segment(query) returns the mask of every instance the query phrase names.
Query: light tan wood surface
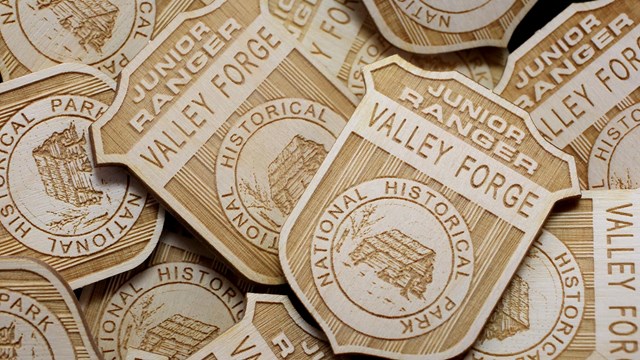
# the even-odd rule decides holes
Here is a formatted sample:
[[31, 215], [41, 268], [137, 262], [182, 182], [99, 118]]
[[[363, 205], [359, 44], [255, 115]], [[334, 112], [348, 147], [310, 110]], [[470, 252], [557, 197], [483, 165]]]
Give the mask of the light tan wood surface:
[[479, 360], [500, 359], [636, 359], [640, 358], [640, 319], [638, 315], [640, 304], [640, 292], [637, 275], [640, 268], [640, 245], [637, 240], [640, 235], [640, 192], [619, 190], [615, 191], [584, 191], [581, 200], [559, 204], [546, 221], [542, 234], [534, 243], [467, 358]]
[[0, 1], [0, 74], [5, 81], [64, 63], [80, 63], [90, 65], [115, 78], [126, 65], [163, 29], [181, 12], [200, 8], [212, 2], [211, 0], [17, 0]]
[[367, 93], [283, 228], [280, 254], [285, 274], [293, 289], [326, 333], [336, 353], [354, 352], [405, 359], [434, 359], [452, 357], [466, 350], [476, 338], [534, 239], [555, 201], [579, 195], [574, 163], [570, 157], [542, 140], [526, 113], [477, 84], [455, 72], [437, 73], [423, 71], [396, 56], [364, 68]]
[[310, 2], [305, 0], [284, 1], [278, 0], [262, 0], [268, 3], [269, 13], [286, 27], [297, 40], [302, 49], [306, 50], [315, 61], [324, 65], [331, 74], [348, 87], [350, 91], [358, 97], [362, 97], [365, 91], [362, 73], [362, 67], [389, 56], [397, 54], [425, 70], [440, 71], [448, 71], [455, 70], [486, 87], [491, 89], [500, 80], [508, 53], [506, 49], [498, 48], [483, 48], [438, 55], [417, 55], [402, 50], [392, 45], [380, 34], [361, 1], [348, 1], [322, 0]]
[[281, 359], [302, 360], [339, 359], [343, 358], [333, 354], [331, 348], [322, 334], [303, 320], [286, 295], [271, 295], [248, 293], [247, 298], [248, 303], [245, 316], [242, 321], [214, 340], [192, 356], [187, 360], [223, 360], [260, 359]]
[[424, 54], [441, 53], [485, 46], [506, 47], [514, 29], [538, 0], [465, 0], [461, 1], [441, 0], [362, 0], [383, 36], [394, 45], [409, 52]]
[[10, 359], [101, 359], [89, 334], [74, 294], [64, 280], [50, 267], [44, 263], [33, 259], [22, 257], [0, 257], [0, 333], [2, 341], [2, 358]]
[[184, 359], [226, 331], [240, 320], [244, 314], [246, 305], [245, 293], [254, 288], [246, 282], [238, 280], [222, 263], [208, 256], [208, 252], [201, 247], [195, 240], [171, 234], [164, 234], [152, 255], [144, 264], [133, 270], [116, 276], [83, 289], [80, 301], [90, 328], [105, 359], [110, 360], [128, 359], [130, 349], [134, 349], [139, 354], [145, 352], [174, 359]]
[[354, 110], [355, 97], [317, 68], [294, 46], [295, 42], [282, 25], [273, 20], [257, 0], [243, 1], [217, 1], [204, 9], [179, 16], [163, 33], [159, 35], [123, 73], [118, 93], [113, 105], [92, 129], [98, 162], [102, 164], [124, 164], [139, 177], [175, 215], [197, 235], [211, 245], [233, 266], [251, 280], [266, 284], [281, 284], [284, 280], [277, 254], [280, 228]]
[[535, 124], [546, 139], [559, 148], [575, 157], [581, 189], [632, 189], [640, 187], [640, 168], [636, 165], [640, 159], [638, 148], [640, 109], [638, 105], [640, 97], [640, 46], [638, 42], [640, 35], [640, 11], [635, 0], [605, 0], [572, 5], [536, 34], [511, 55], [503, 78], [496, 89], [497, 93], [529, 112]]
[[0, 256], [16, 255], [34, 257], [51, 265], [74, 289], [130, 269], [141, 263], [151, 252], [158, 240], [164, 219], [164, 212], [146, 190], [123, 169], [115, 167], [95, 168], [89, 135], [89, 126], [103, 114], [115, 95], [115, 83], [105, 75], [87, 65], [65, 64], [11, 81], [0, 84], [0, 190]]

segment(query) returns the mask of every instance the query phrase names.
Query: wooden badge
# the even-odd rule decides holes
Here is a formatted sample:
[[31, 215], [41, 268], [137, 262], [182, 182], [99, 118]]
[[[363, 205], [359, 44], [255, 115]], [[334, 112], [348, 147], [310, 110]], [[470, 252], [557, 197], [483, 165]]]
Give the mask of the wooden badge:
[[51, 267], [37, 260], [23, 257], [0, 257], [0, 326], [1, 358], [7, 359], [101, 359], [87, 330], [85, 322], [78, 308], [77, 301], [72, 291], [65, 282]]
[[64, 63], [81, 63], [90, 65], [115, 78], [120, 72], [138, 53], [144, 47], [182, 11], [200, 8], [214, 0], [50, 0], [0, 0], [0, 74], [5, 81]]
[[249, 279], [263, 284], [278, 284], [284, 281], [277, 253], [280, 228], [325, 157], [354, 110], [355, 97], [345, 92], [340, 84], [331, 81], [294, 47], [295, 40], [261, 8], [259, 0], [225, 1], [220, 0], [201, 10], [181, 16], [123, 71], [119, 91], [113, 105], [93, 129], [98, 163], [124, 164], [140, 177], [177, 216]]
[[637, 165], [640, 155], [637, 144], [640, 134], [640, 44], [640, 11], [635, 0], [618, 0], [614, 1], [596, 1], [583, 4], [574, 4], [535, 35], [510, 57], [507, 70], [496, 92], [530, 113], [535, 124], [546, 139], [559, 148], [575, 157], [581, 189], [628, 189], [640, 187], [640, 169]]
[[308, 325], [295, 309], [287, 296], [279, 295], [253, 294], [249, 293], [246, 314], [242, 321], [217, 338], [192, 356], [187, 360], [209, 360], [280, 359], [303, 360], [338, 359], [333, 353], [329, 345], [319, 331]]
[[362, 0], [383, 36], [394, 45], [409, 52], [424, 54], [442, 53], [485, 46], [506, 47], [514, 29], [538, 0], [466, 0], [462, 1], [440, 0]]
[[152, 255], [144, 264], [133, 270], [91, 285], [83, 290], [80, 300], [91, 331], [97, 340], [99, 349], [106, 360], [129, 359], [129, 350], [135, 350], [135, 354], [151, 353], [156, 358], [185, 359], [238, 322], [243, 316], [246, 305], [244, 291], [237, 287], [245, 284], [235, 279], [221, 263], [203, 255], [207, 252], [191, 243], [195, 240], [169, 234], [165, 234]]
[[425, 72], [395, 56], [365, 67], [364, 74], [368, 92], [283, 228], [280, 254], [285, 274], [295, 292], [311, 311], [326, 333], [336, 353], [356, 352], [388, 357], [426, 359], [452, 357], [472, 345], [556, 200], [579, 194], [573, 161], [570, 157], [542, 140], [526, 113], [456, 72], [439, 73]]
[[506, 359], [640, 359], [640, 286], [638, 279], [640, 264], [639, 222], [640, 218], [640, 193], [629, 191], [586, 191], [580, 201], [558, 205], [546, 223], [541, 236], [535, 241], [467, 358], [477, 360]]
[[325, 66], [332, 75], [348, 87], [350, 91], [360, 98], [365, 94], [364, 82], [361, 71], [362, 67], [389, 56], [397, 54], [424, 69], [436, 71], [457, 71], [488, 88], [493, 88], [499, 81], [506, 62], [507, 50], [498, 48], [486, 48], [436, 55], [417, 55], [403, 51], [387, 42], [378, 31], [361, 1], [348, 1], [322, 0], [310, 2], [304, 0], [290, 1], [268, 0], [269, 12], [287, 28], [296, 38], [301, 47], [307, 51], [314, 60]]
[[74, 289], [132, 268], [141, 263], [151, 252], [158, 240], [165, 213], [147, 191], [124, 170], [116, 167], [95, 168], [89, 137], [89, 126], [103, 114], [114, 97], [115, 83], [102, 73], [85, 65], [64, 64], [5, 83], [0, 84], [0, 191], [0, 256], [15, 255], [37, 258], [51, 265]]

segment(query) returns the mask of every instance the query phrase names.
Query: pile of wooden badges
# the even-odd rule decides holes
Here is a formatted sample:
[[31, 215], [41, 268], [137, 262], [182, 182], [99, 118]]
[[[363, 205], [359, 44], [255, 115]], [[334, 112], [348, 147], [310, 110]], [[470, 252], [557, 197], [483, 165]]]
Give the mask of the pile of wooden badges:
[[537, 0], [0, 0], [0, 197], [0, 360], [33, 359], [178, 360], [299, 360], [383, 358], [402, 359], [640, 359], [640, 10], [638, 0], [598, 0], [570, 6], [509, 56], [505, 48], [514, 29]]

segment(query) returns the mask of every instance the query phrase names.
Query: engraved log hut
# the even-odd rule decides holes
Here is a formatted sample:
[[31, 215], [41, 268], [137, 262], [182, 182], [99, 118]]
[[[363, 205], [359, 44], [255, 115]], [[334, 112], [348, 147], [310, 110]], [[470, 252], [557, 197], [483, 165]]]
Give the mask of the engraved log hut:
[[355, 266], [364, 262], [374, 269], [378, 278], [397, 287], [401, 288], [401, 295], [409, 299], [409, 293], [423, 300], [428, 284], [432, 283], [436, 253], [416, 240], [408, 236], [397, 229], [392, 229], [364, 239], [360, 243], [349, 255]]
[[216, 338], [219, 334], [219, 327], [202, 322], [179, 314], [175, 314], [147, 331], [141, 344], [141, 349], [147, 351], [166, 356], [170, 359], [185, 359], [193, 353]]
[[485, 329], [482, 340], [496, 339], [501, 340], [511, 337], [523, 331], [528, 330], [530, 326], [529, 317], [529, 284], [519, 276], [515, 275], [500, 301], [494, 310]]
[[297, 134], [268, 167], [269, 183], [273, 201], [281, 212], [285, 215], [289, 215], [328, 153], [323, 145], [307, 139]]
[[120, 10], [112, 3], [106, 0], [38, 0], [38, 9], [51, 9], [62, 26], [76, 37], [80, 45], [84, 47], [90, 46], [100, 53], [107, 40], [112, 37], [114, 27]]
[[77, 207], [82, 207], [101, 203], [103, 192], [97, 190], [93, 187], [92, 178], [93, 169], [86, 151], [86, 135], [79, 136], [73, 123], [70, 127], [61, 132], [55, 132], [38, 147], [34, 149], [32, 153], [42, 182], [48, 195], [56, 199], [73, 205]]

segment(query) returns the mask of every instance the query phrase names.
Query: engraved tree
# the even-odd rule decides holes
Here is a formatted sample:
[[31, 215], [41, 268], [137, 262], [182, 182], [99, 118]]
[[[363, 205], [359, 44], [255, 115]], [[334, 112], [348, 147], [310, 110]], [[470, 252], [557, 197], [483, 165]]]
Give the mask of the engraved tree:
[[338, 239], [335, 249], [337, 253], [341, 252], [343, 246], [347, 239], [354, 241], [357, 241], [367, 236], [371, 235], [371, 227], [383, 219], [383, 217], [373, 218], [378, 206], [373, 205], [366, 205], [359, 214], [351, 214], [349, 217], [350, 227], [345, 229]]
[[120, 346], [126, 349], [131, 339], [131, 335], [135, 331], [137, 338], [141, 338], [146, 332], [151, 325], [152, 317], [165, 306], [161, 304], [157, 306], [153, 306], [154, 298], [154, 294], [143, 299], [140, 303], [135, 305], [130, 312], [132, 320], [132, 323], [128, 324], [123, 337], [122, 337]]
[[610, 180], [613, 189], [623, 189], [625, 190], [630, 189], [635, 189], [640, 187], [638, 183], [632, 179], [631, 174], [629, 169], [627, 167], [626, 172], [626, 176], [621, 177], [614, 173], [611, 177]]
[[269, 191], [261, 186], [257, 179], [257, 178], [254, 172], [250, 182], [243, 178], [238, 186], [240, 193], [245, 196], [244, 198], [246, 201], [245, 206], [249, 209], [255, 209], [260, 216], [273, 227], [278, 228], [280, 225], [274, 222], [269, 214], [271, 212], [276, 208]]

